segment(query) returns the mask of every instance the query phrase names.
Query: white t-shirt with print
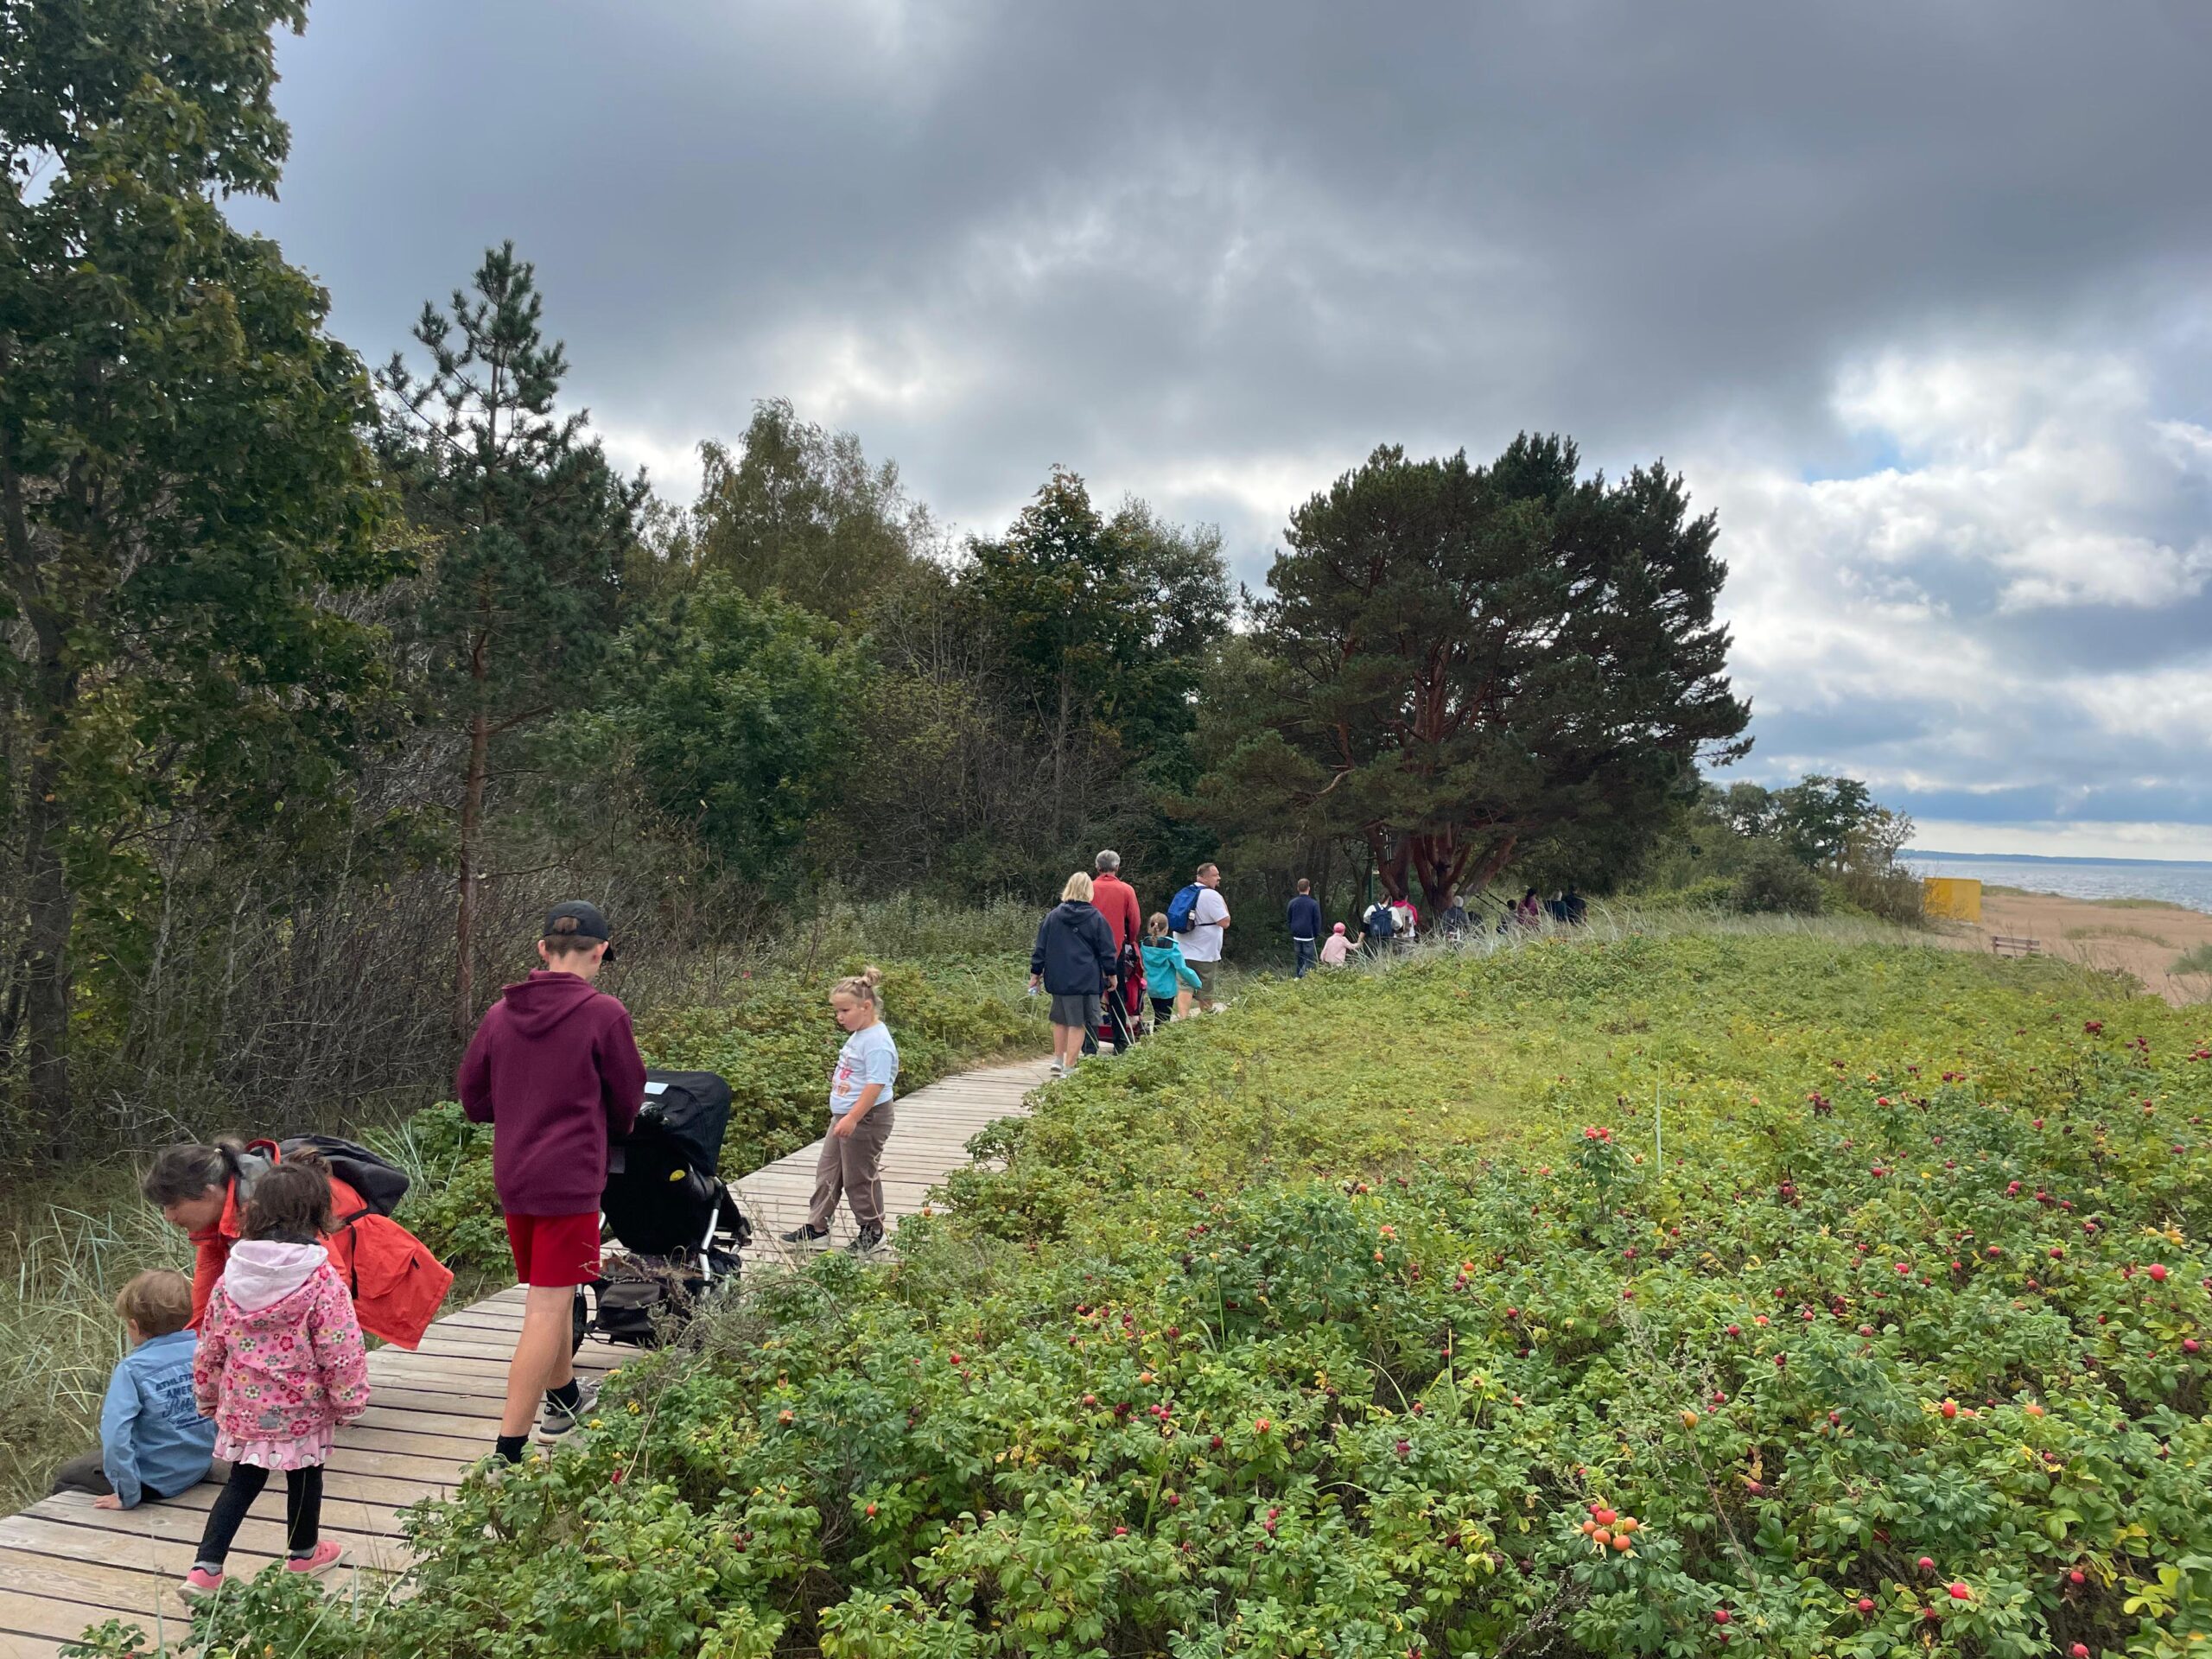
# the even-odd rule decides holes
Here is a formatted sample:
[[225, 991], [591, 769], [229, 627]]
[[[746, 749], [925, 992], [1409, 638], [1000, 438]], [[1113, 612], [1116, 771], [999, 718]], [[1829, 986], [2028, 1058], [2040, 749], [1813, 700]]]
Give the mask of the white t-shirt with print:
[[1182, 938], [1182, 949], [1186, 960], [1195, 963], [1217, 963], [1222, 959], [1224, 931], [1219, 925], [1230, 912], [1217, 888], [1202, 888], [1193, 907], [1193, 927]]
[[895, 1043], [880, 1019], [876, 1023], [849, 1035], [839, 1053], [830, 1088], [830, 1110], [833, 1116], [841, 1116], [853, 1109], [868, 1084], [884, 1085], [871, 1112], [893, 1100], [893, 1084], [899, 1065]]

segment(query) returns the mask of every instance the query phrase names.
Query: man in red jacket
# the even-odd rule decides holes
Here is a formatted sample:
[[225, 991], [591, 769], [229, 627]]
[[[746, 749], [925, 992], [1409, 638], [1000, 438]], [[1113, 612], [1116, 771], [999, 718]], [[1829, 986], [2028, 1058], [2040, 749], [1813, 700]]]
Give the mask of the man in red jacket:
[[[1124, 948], [1143, 938], [1142, 909], [1133, 887], [1119, 876], [1120, 855], [1107, 849], [1096, 855], [1092, 905], [1105, 919], [1113, 938], [1117, 970], [1123, 963]], [[1131, 1027], [1142, 1007], [1141, 957], [1128, 965], [1134, 969], [1105, 991], [1109, 1001], [1118, 999]], [[1110, 1018], [1086, 1036], [1083, 1052], [1091, 1054], [1116, 1027]]]
[[493, 1174], [520, 1281], [527, 1287], [524, 1325], [513, 1357], [497, 1449], [504, 1461], [518, 1462], [543, 1400], [539, 1439], [551, 1444], [575, 1427], [582, 1406], [573, 1373], [571, 1309], [576, 1288], [599, 1276], [600, 1204], [606, 1182], [610, 1139], [626, 1137], [640, 1109], [646, 1079], [626, 1010], [618, 1000], [592, 987], [610, 949], [607, 923], [596, 906], [572, 900], [550, 911], [537, 950], [546, 967], [505, 989], [478, 1028], [459, 1070], [459, 1092], [468, 1119], [494, 1125]]
[[1132, 939], [1142, 939], [1143, 924], [1140, 903], [1132, 886], [1119, 877], [1120, 855], [1109, 849], [1096, 854], [1092, 902], [1111, 930], [1117, 957], [1122, 947]]

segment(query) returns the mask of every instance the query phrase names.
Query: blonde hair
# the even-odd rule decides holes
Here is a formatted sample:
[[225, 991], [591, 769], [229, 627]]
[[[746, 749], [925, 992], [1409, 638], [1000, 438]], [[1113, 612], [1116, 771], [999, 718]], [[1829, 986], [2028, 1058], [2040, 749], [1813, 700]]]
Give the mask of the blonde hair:
[[1061, 898], [1063, 902], [1072, 901], [1090, 902], [1094, 895], [1094, 885], [1090, 876], [1079, 871], [1071, 875], [1064, 887]]
[[124, 1285], [113, 1305], [118, 1318], [136, 1327], [143, 1338], [163, 1336], [185, 1329], [192, 1315], [192, 1282], [181, 1273], [162, 1268], [141, 1271]]
[[1164, 912], [1155, 912], [1148, 919], [1147, 925], [1147, 938], [1163, 938], [1170, 931], [1170, 923]]
[[882, 976], [882, 969], [870, 964], [859, 974], [841, 978], [833, 984], [831, 995], [843, 995], [873, 1007], [880, 1014], [882, 1003], [879, 988]]

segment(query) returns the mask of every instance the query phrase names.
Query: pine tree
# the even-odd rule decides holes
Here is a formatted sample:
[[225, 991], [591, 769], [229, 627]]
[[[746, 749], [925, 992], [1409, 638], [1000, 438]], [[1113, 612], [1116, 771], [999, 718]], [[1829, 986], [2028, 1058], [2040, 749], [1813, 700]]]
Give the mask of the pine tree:
[[379, 378], [388, 398], [384, 452], [406, 486], [410, 516], [435, 541], [421, 582], [420, 630], [441, 714], [466, 729], [465, 758], [458, 784], [455, 1033], [466, 1033], [478, 1014], [474, 967], [487, 802], [504, 741], [583, 697], [620, 624], [623, 566], [636, 541], [646, 483], [617, 477], [580, 411], [557, 416], [554, 405], [568, 366], [563, 345], [544, 340], [533, 265], [518, 259], [512, 242], [487, 251], [467, 290], [454, 290], [449, 313], [427, 302], [413, 332], [429, 363], [419, 379], [397, 353]]
[[1264, 823], [1364, 842], [1392, 897], [1419, 885], [1433, 908], [1452, 891], [1477, 892], [1516, 858], [1548, 846], [1618, 859], [1654, 830], [1670, 797], [1694, 785], [1696, 758], [1742, 754], [1749, 708], [1732, 695], [1725, 669], [1729, 632], [1713, 618], [1726, 567], [1713, 554], [1715, 520], [1690, 517], [1679, 476], [1638, 467], [1617, 482], [1579, 477], [1576, 448], [1565, 439], [1522, 436], [1488, 467], [1471, 467], [1464, 454], [1420, 462], [1388, 446], [1296, 511], [1257, 613], [1243, 740], [1205, 781], [1202, 795], [1214, 820], [1230, 831]]

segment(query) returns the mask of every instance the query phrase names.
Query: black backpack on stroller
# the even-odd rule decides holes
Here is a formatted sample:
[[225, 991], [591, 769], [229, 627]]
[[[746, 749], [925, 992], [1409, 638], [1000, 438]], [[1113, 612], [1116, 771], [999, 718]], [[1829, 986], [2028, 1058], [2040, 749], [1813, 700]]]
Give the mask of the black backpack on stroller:
[[572, 1333], [578, 1346], [588, 1337], [648, 1347], [689, 1319], [703, 1298], [739, 1276], [741, 1251], [753, 1230], [732, 1190], [716, 1172], [731, 1108], [731, 1090], [723, 1078], [711, 1072], [648, 1071], [645, 1102], [628, 1139], [610, 1148], [608, 1176], [601, 1202], [602, 1226], [618, 1247], [603, 1254], [600, 1277], [575, 1297]]

